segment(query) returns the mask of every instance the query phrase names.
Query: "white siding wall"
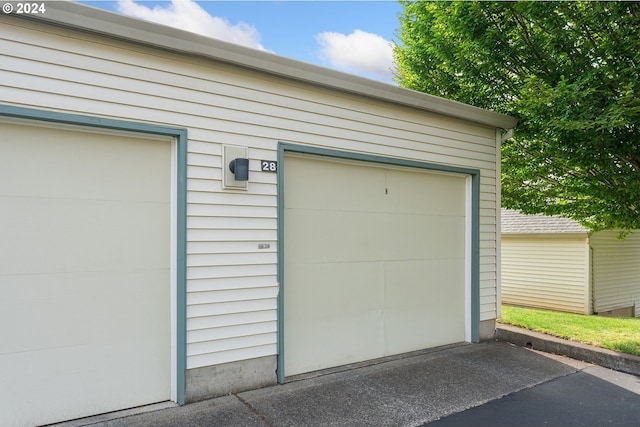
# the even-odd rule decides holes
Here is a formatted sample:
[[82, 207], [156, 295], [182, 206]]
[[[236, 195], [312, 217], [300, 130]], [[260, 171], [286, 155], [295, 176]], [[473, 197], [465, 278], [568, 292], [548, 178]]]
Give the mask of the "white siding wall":
[[501, 286], [502, 302], [506, 304], [589, 314], [590, 310], [589, 279], [589, 249], [587, 237], [579, 238], [564, 237], [560, 238], [548, 238], [522, 237], [503, 235], [501, 246]]
[[[276, 142], [280, 141], [481, 169], [481, 321], [496, 318], [496, 138], [494, 129], [326, 89], [202, 59], [157, 50], [0, 16], [0, 102], [20, 106], [188, 128], [188, 249], [187, 368], [191, 368], [276, 354], [276, 211], [276, 174], [259, 172], [259, 159], [276, 160]], [[222, 191], [222, 144], [249, 146], [251, 181], [247, 192]], [[269, 250], [258, 250], [258, 243], [271, 243]]]
[[635, 306], [635, 315], [640, 318], [640, 232], [636, 231], [624, 239], [619, 240], [617, 231], [594, 232], [591, 237], [591, 246], [593, 250], [594, 309], [594, 311], [599, 312]]

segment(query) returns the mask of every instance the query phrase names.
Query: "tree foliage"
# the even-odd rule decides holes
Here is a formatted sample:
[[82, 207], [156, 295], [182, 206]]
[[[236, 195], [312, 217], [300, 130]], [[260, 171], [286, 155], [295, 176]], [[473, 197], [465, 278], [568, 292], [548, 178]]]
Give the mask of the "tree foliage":
[[397, 63], [396, 81], [402, 86], [515, 116], [519, 119], [514, 138], [502, 144], [502, 206], [530, 213], [553, 214], [572, 218], [593, 229], [639, 229], [640, 223], [640, 103], [638, 66], [640, 62], [640, 3], [630, 2], [438, 2], [401, 0], [403, 10], [398, 38], [394, 51]]

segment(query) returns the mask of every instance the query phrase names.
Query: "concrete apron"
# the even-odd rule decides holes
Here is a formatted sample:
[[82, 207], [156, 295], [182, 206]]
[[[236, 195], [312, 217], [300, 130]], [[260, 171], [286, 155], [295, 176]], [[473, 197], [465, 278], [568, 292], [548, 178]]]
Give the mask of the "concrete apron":
[[558, 338], [548, 335], [504, 324], [498, 324], [496, 330], [496, 339], [532, 349], [554, 354], [563, 355], [578, 360], [594, 364], [618, 371], [638, 376], [640, 376], [640, 357], [593, 346], [574, 341], [570, 341]]
[[502, 342], [486, 342], [479, 344], [467, 344], [417, 353], [350, 370], [336, 371], [279, 385], [172, 408], [95, 423], [87, 419], [74, 425], [129, 426], [164, 426], [177, 425], [266, 426], [372, 426], [414, 426], [474, 407], [509, 394], [579, 371], [583, 366], [562, 363], [529, 350]]

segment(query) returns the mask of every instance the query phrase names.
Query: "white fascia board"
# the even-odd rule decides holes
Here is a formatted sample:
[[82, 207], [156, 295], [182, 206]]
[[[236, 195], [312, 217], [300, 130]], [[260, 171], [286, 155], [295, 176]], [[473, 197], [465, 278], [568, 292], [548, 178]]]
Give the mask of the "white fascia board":
[[261, 51], [203, 36], [174, 28], [145, 21], [69, 1], [47, 2], [47, 10], [45, 14], [24, 15], [9, 15], [13, 17], [32, 19], [68, 28], [76, 29], [148, 46], [207, 58], [319, 86], [411, 107], [496, 128], [511, 129], [516, 126], [518, 120], [513, 117], [486, 110], [450, 100], [345, 73]]

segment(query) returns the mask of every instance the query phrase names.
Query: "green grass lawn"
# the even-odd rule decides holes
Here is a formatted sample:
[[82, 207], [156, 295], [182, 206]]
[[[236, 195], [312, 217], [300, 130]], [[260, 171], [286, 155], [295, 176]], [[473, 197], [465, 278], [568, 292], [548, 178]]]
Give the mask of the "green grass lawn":
[[513, 325], [567, 339], [581, 342], [617, 351], [640, 356], [640, 318], [619, 318], [603, 317], [592, 315], [583, 315], [508, 306], [502, 306], [502, 316], [499, 322]]

